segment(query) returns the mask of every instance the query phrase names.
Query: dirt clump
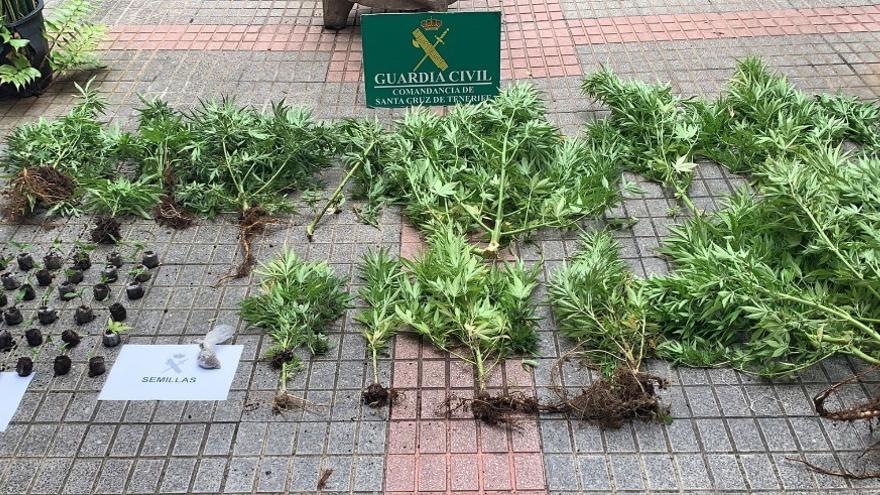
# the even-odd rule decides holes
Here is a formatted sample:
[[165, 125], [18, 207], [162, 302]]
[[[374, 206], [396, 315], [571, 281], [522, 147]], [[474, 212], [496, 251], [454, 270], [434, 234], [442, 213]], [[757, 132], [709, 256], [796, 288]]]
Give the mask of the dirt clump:
[[364, 404], [372, 408], [380, 408], [396, 403], [401, 395], [400, 392], [393, 388], [387, 388], [378, 383], [372, 383], [367, 389], [363, 391], [362, 396]]
[[117, 243], [122, 238], [121, 231], [121, 225], [119, 221], [112, 217], [106, 216], [98, 216], [95, 221], [95, 225], [90, 232], [90, 236], [93, 242], [100, 244], [113, 245]]
[[41, 166], [32, 168], [23, 168], [9, 183], [6, 193], [8, 201], [4, 208], [4, 216], [10, 220], [16, 220], [34, 207], [39, 206], [48, 208], [68, 200], [73, 196], [77, 185], [72, 178], [52, 167]]
[[166, 194], [161, 197], [159, 203], [154, 207], [153, 212], [154, 218], [159, 225], [165, 226], [173, 229], [180, 230], [190, 227], [194, 221], [194, 215], [185, 209], [177, 203], [173, 196]]

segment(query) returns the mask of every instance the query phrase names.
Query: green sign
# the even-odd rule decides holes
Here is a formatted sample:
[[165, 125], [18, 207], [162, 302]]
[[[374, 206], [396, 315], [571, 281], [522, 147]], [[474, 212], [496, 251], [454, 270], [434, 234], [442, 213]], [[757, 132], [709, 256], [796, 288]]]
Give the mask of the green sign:
[[364, 57], [364, 66], [367, 106], [374, 107], [440, 106], [459, 104], [478, 103], [498, 94], [500, 83], [500, 40], [501, 12], [428, 13], [370, 14], [361, 16]]

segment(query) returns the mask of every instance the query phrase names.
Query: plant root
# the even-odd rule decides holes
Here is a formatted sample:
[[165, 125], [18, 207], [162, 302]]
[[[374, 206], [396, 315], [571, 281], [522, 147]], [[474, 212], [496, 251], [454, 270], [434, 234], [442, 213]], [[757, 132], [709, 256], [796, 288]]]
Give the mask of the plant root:
[[880, 471], [864, 471], [860, 473], [854, 473], [845, 469], [838, 471], [833, 471], [814, 464], [803, 459], [788, 457], [786, 457], [787, 460], [803, 464], [810, 470], [817, 473], [832, 476], [853, 480], [863, 480], [880, 478]]
[[855, 405], [843, 410], [835, 411], [830, 411], [825, 408], [825, 401], [842, 386], [858, 380], [866, 374], [879, 368], [875, 366], [867, 369], [829, 387], [815, 396], [813, 399], [816, 411], [820, 417], [836, 421], [845, 421], [850, 422], [858, 420], [870, 420], [880, 417], [880, 398], [873, 398], [864, 403]]
[[540, 404], [536, 398], [519, 392], [514, 392], [506, 395], [492, 396], [484, 391], [476, 395], [473, 399], [460, 397], [452, 395], [447, 398], [441, 406], [445, 408], [447, 418], [459, 411], [470, 411], [474, 418], [486, 424], [494, 426], [498, 425], [516, 428], [518, 424], [518, 416], [527, 415], [535, 415], [542, 411], [549, 412], [557, 412], [556, 406], [545, 406]]
[[381, 408], [387, 405], [396, 403], [402, 394], [397, 390], [393, 388], [387, 388], [378, 383], [372, 383], [362, 394], [364, 404], [372, 408]]
[[574, 415], [582, 420], [596, 421], [600, 426], [608, 428], [621, 428], [625, 421], [633, 419], [655, 419], [668, 416], [668, 408], [660, 404], [658, 389], [665, 389], [668, 383], [664, 378], [624, 367], [617, 367], [610, 378], [601, 378], [585, 388], [576, 397], [569, 397], [564, 388], [554, 387], [561, 400], [558, 410]]
[[272, 402], [272, 410], [274, 414], [283, 414], [290, 411], [301, 410], [314, 410], [319, 409], [318, 405], [304, 398], [279, 390]]
[[122, 238], [121, 233], [121, 226], [119, 221], [114, 218], [107, 216], [99, 216], [96, 219], [94, 228], [90, 232], [90, 236], [93, 242], [100, 244], [114, 245]]
[[194, 221], [194, 215], [179, 205], [172, 195], [166, 194], [161, 197], [159, 203], [154, 207], [153, 212], [154, 219], [159, 225], [178, 230], [181, 230], [190, 227]]
[[317, 490], [321, 491], [325, 489], [328, 481], [330, 477], [333, 473], [333, 469], [326, 468], [321, 471], [321, 475], [318, 481], [317, 486]]
[[217, 285], [221, 284], [227, 280], [232, 279], [239, 279], [247, 277], [251, 272], [252, 267], [255, 263], [252, 246], [252, 240], [254, 236], [263, 232], [266, 226], [275, 223], [275, 219], [268, 214], [263, 208], [256, 206], [249, 208], [242, 213], [239, 218], [239, 242], [243, 255], [243, 259], [234, 272], [222, 278]]
[[10, 198], [4, 208], [4, 216], [8, 219], [13, 221], [26, 214], [31, 208], [37, 204], [47, 207], [69, 200], [75, 192], [76, 184], [72, 178], [53, 168], [43, 166], [32, 168], [24, 168], [10, 181], [6, 194]]

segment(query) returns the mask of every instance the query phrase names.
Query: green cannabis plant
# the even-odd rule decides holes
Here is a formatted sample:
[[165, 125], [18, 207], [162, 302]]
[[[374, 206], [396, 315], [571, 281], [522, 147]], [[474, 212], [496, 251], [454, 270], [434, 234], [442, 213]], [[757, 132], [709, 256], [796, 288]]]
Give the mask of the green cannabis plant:
[[[599, 214], [619, 201], [621, 143], [613, 139], [567, 141], [547, 119], [545, 107], [534, 87], [520, 84], [507, 88], [492, 100], [473, 106], [456, 106], [444, 117], [422, 108], [412, 109], [387, 134], [373, 122], [349, 125], [343, 134], [350, 137], [346, 162], [349, 168], [348, 181], [354, 174], [356, 187], [368, 201], [367, 211], [372, 217], [380, 204], [400, 204], [408, 218], [429, 234], [449, 224], [487, 243], [484, 253], [493, 255], [515, 238], [545, 227], [569, 228], [585, 217]], [[309, 229], [312, 234], [318, 218]]]
[[619, 427], [629, 418], [666, 418], [667, 414], [659, 402], [655, 389], [666, 387], [666, 380], [641, 371], [642, 360], [653, 353], [657, 330], [649, 319], [649, 308], [642, 281], [634, 279], [627, 266], [618, 256], [619, 245], [608, 232], [584, 234], [579, 252], [561, 270], [554, 274], [548, 285], [549, 297], [559, 331], [578, 345], [560, 364], [574, 355], [583, 355], [589, 364], [601, 370], [603, 377], [596, 380], [575, 397], [570, 397], [563, 387], [556, 387], [566, 409], [582, 419], [595, 420], [604, 426]]
[[397, 395], [397, 391], [382, 386], [379, 379], [378, 354], [387, 347], [389, 341], [398, 331], [403, 324], [396, 312], [396, 308], [403, 300], [402, 282], [405, 276], [401, 262], [392, 258], [386, 248], [367, 252], [360, 266], [360, 275], [364, 285], [358, 293], [366, 306], [355, 318], [363, 327], [361, 333], [366, 341], [372, 363], [373, 381], [363, 393], [364, 403], [372, 407], [383, 407], [394, 400]]
[[293, 250], [285, 250], [278, 258], [261, 266], [255, 273], [262, 278], [259, 294], [245, 298], [241, 303], [240, 313], [243, 320], [252, 325], [263, 329], [275, 342], [266, 355], [273, 367], [280, 370], [279, 390], [273, 403], [273, 411], [280, 413], [303, 404], [305, 400], [294, 397], [287, 392], [287, 383], [292, 374], [302, 369], [302, 361], [295, 353], [303, 346], [313, 355], [325, 354], [329, 349], [330, 343], [326, 333], [327, 326], [342, 316], [349, 303], [349, 297], [344, 288], [345, 282], [334, 274], [331, 268], [325, 263], [313, 263], [302, 261]]

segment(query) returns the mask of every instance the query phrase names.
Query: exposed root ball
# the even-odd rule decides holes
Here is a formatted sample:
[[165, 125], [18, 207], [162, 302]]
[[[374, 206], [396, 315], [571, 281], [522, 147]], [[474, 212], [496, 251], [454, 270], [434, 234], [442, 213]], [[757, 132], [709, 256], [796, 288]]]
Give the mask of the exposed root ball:
[[880, 398], [873, 398], [861, 404], [857, 404], [845, 409], [837, 411], [828, 411], [825, 407], [825, 400], [831, 395], [844, 385], [858, 380], [867, 373], [878, 368], [872, 367], [861, 372], [833, 385], [815, 396], [813, 400], [815, 408], [820, 417], [837, 421], [845, 421], [868, 420], [880, 417]]
[[153, 210], [153, 214], [156, 222], [160, 225], [180, 230], [190, 227], [194, 220], [193, 214], [181, 207], [171, 195], [163, 195], [158, 203]]
[[252, 240], [254, 236], [263, 232], [266, 225], [272, 224], [275, 220], [263, 209], [259, 207], [251, 207], [242, 213], [239, 218], [239, 241], [243, 256], [242, 261], [232, 276], [232, 278], [238, 279], [246, 277], [250, 274], [251, 269], [255, 262], [252, 247]]
[[4, 214], [8, 219], [13, 220], [31, 211], [33, 206], [49, 207], [68, 200], [73, 196], [76, 186], [75, 182], [70, 177], [51, 167], [37, 167], [33, 168], [23, 168], [10, 182], [6, 193], [9, 199], [4, 208]]
[[621, 367], [616, 369], [611, 377], [599, 379], [587, 387], [578, 395], [572, 398], [566, 396], [563, 389], [556, 388], [562, 400], [559, 410], [573, 414], [584, 420], [596, 421], [603, 427], [620, 428], [627, 419], [652, 419], [668, 415], [668, 409], [660, 404], [656, 389], [665, 389], [668, 381], [658, 376]]
[[444, 403], [447, 416], [459, 410], [471, 412], [474, 418], [490, 425], [499, 425], [516, 426], [516, 415], [534, 415], [541, 411], [556, 411], [555, 407], [541, 406], [536, 398], [517, 392], [500, 396], [492, 396], [485, 392], [476, 395], [473, 399], [449, 396]]
[[372, 408], [380, 408], [396, 403], [401, 394], [395, 389], [391, 388], [387, 388], [378, 383], [372, 383], [362, 394], [364, 404]]
[[272, 402], [272, 410], [274, 414], [283, 414], [286, 412], [296, 410], [312, 410], [317, 409], [320, 407], [312, 402], [304, 398], [279, 390]]
[[290, 361], [294, 358], [293, 350], [289, 349], [285, 349], [276, 353], [272, 355], [270, 360], [270, 364], [272, 368], [278, 370], [282, 369], [284, 364]]
[[122, 238], [121, 233], [121, 224], [115, 219], [108, 216], [98, 216], [96, 220], [94, 228], [91, 230], [90, 235], [93, 242], [101, 244], [108, 244], [112, 245], [117, 243]]

